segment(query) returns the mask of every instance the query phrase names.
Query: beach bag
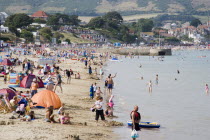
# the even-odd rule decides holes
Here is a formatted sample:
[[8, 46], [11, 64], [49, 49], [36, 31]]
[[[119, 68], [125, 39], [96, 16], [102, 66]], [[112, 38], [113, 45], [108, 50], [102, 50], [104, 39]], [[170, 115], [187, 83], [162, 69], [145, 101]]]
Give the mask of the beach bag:
[[131, 133], [131, 138], [138, 138], [139, 136], [139, 135], [135, 129], [133, 129], [133, 131]]

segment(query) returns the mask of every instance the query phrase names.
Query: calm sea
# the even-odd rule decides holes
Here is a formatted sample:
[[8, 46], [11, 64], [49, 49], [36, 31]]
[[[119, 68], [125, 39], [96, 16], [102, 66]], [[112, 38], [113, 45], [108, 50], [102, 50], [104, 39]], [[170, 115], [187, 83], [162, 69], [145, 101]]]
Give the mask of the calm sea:
[[[117, 72], [117, 76], [115, 79], [114, 77], [115, 87], [113, 91], [114, 96], [115, 108], [114, 112], [117, 117], [118, 115], [117, 121], [124, 122], [125, 126], [115, 129], [115, 132], [121, 136], [120, 140], [129, 140], [131, 131], [127, 126], [126, 122], [130, 119], [130, 113], [135, 105], [139, 105], [139, 111], [142, 117], [142, 121], [152, 121], [160, 123], [161, 127], [158, 129], [142, 129], [139, 139], [144, 140], [210, 140], [210, 95], [205, 94], [205, 85], [206, 83], [210, 85], [210, 51], [201, 51], [197, 50], [191, 51], [174, 51], [172, 56], [165, 56], [164, 61], [158, 61], [158, 57], [141, 56], [132, 59], [123, 57], [121, 58], [122, 62], [109, 62], [105, 69], [106, 74], [112, 73], [113, 74]], [[147, 84], [152, 79], [153, 87], [153, 92], [149, 94]], [[158, 86], [155, 81], [156, 73], [160, 76]], [[176, 73], [179, 69], [180, 74]], [[142, 68], [138, 67], [142, 64]], [[143, 76], [143, 80], [139, 79]]]

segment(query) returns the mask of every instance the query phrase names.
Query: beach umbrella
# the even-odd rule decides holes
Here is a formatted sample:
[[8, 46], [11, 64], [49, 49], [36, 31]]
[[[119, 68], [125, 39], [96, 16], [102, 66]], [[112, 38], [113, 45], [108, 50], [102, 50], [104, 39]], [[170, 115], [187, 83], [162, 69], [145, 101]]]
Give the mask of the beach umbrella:
[[36, 103], [36, 106], [39, 107], [46, 107], [44, 108], [52, 106], [56, 109], [60, 108], [61, 106], [61, 101], [58, 95], [52, 91], [48, 90], [43, 90], [35, 94], [32, 98], [33, 103]]
[[4, 95], [8, 94], [8, 96], [9, 100], [13, 99], [14, 96], [16, 96], [15, 90], [14, 92], [13, 90], [8, 88], [3, 88], [5, 89], [0, 89], [0, 95]]

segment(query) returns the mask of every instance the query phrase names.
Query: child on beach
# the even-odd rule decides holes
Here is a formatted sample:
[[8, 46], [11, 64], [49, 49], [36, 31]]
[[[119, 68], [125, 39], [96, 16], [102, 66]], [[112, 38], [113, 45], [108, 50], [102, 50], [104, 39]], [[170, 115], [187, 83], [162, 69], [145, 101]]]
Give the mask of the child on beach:
[[25, 113], [27, 114], [22, 118], [19, 120], [26, 121], [31, 121], [31, 117], [30, 117], [29, 113]]
[[115, 95], [111, 95], [111, 97], [110, 97], [108, 105], [112, 108], [113, 108], [114, 104], [113, 100], [114, 96]]
[[59, 109], [58, 112], [58, 114], [62, 114], [64, 112], [64, 108], [65, 104], [63, 103]]
[[69, 114], [70, 113], [64, 113], [63, 122], [63, 124], [70, 124], [70, 122], [71, 124], [70, 119], [74, 117], [70, 117]]
[[106, 108], [104, 115], [105, 113], [105, 116], [109, 117], [113, 117], [113, 111], [110, 106], [107, 106], [107, 110]]
[[61, 122], [59, 123], [64, 124], [64, 112], [61, 112], [58, 117], [58, 122]]
[[94, 97], [94, 90], [93, 83], [90, 87], [90, 99], [93, 99]]

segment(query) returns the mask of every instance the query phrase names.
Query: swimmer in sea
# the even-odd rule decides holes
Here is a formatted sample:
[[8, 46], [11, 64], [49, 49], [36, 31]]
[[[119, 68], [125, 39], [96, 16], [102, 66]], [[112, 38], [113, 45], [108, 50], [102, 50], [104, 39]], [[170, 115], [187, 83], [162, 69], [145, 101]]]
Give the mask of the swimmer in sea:
[[158, 84], [159, 78], [158, 79], [158, 74], [156, 74], [156, 84]]
[[180, 74], [180, 72], [181, 71], [177, 70], [177, 73]]
[[208, 94], [209, 92], [209, 88], [207, 83], [205, 86], [206, 93]]
[[143, 80], [143, 77], [141, 77], [141, 80]]
[[149, 93], [153, 92], [152, 91], [152, 81], [150, 80], [149, 84], [148, 82], [149, 89]]

